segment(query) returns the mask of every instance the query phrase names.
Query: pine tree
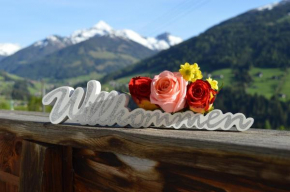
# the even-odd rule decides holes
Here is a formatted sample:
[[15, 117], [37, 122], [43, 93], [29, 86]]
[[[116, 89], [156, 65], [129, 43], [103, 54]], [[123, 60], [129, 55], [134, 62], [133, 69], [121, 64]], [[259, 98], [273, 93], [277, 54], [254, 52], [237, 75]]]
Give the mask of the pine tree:
[[271, 125], [268, 119], [265, 121], [265, 129], [271, 129]]

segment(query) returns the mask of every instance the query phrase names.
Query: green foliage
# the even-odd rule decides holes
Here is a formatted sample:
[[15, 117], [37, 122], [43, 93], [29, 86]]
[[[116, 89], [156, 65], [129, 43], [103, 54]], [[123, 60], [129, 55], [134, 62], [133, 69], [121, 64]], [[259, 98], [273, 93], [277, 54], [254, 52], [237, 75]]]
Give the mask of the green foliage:
[[267, 121], [266, 119], [265, 124], [265, 129], [271, 129], [271, 125], [268, 119]]
[[[28, 111], [37, 111], [42, 112], [43, 110], [42, 99], [41, 97], [37, 97], [34, 96], [30, 97], [30, 98], [28, 102], [28, 106], [27, 107]], [[45, 112], [50, 112], [52, 110], [52, 106], [44, 106], [45, 108]]]
[[6, 101], [0, 101], [0, 109], [2, 109], [9, 110], [10, 108], [10, 104]]
[[28, 104], [28, 110], [31, 111], [42, 111], [42, 98], [40, 97], [34, 97], [34, 96], [30, 98]]
[[[0, 95], [6, 99], [8, 100], [12, 99], [17, 100], [23, 100], [27, 101], [27, 100], [30, 96], [31, 95], [40, 95], [41, 89], [41, 82], [28, 80], [18, 76], [0, 70]], [[48, 88], [52, 86], [47, 84]]]
[[16, 81], [14, 85], [12, 90], [11, 97], [16, 100], [27, 100], [27, 99], [30, 95], [28, 88], [28, 84], [30, 84], [26, 81], [20, 80], [21, 81]]
[[284, 81], [282, 85], [281, 86], [280, 94], [281, 93], [286, 94], [287, 96], [287, 98], [285, 99], [289, 100], [290, 98], [290, 68], [288, 68], [288, 70], [286, 72], [286, 77], [285, 75], [283, 81]]
[[27, 106], [20, 105], [22, 106], [14, 106], [14, 110], [21, 111], [27, 111], [27, 109], [28, 111]]
[[278, 129], [282, 126], [286, 127], [290, 127], [290, 101], [284, 102], [278, 100], [274, 98], [269, 100], [262, 96], [255, 95], [251, 95], [247, 94], [244, 90], [236, 87], [232, 88], [226, 87], [228, 88], [223, 88], [217, 96], [214, 105], [216, 109], [221, 109], [224, 113], [227, 112], [237, 113], [239, 112], [244, 114], [249, 117], [253, 117], [255, 120], [253, 127], [260, 128], [267, 128]]
[[233, 66], [232, 73], [233, 71], [234, 77], [235, 78], [233, 78], [238, 85], [245, 87], [250, 84], [253, 80], [249, 73], [249, 68], [242, 67], [238, 66]]

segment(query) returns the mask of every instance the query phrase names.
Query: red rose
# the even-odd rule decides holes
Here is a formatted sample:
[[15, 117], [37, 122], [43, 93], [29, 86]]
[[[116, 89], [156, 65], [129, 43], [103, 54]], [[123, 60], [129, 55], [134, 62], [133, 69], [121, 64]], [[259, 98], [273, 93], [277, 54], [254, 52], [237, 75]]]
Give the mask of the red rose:
[[191, 110], [195, 112], [202, 113], [204, 113], [210, 110], [215, 99], [217, 92], [211, 88], [211, 85], [207, 82], [209, 81], [200, 80], [196, 80], [196, 81], [192, 83], [188, 86], [187, 95], [187, 103], [190, 109]]
[[130, 93], [132, 98], [139, 107], [148, 110], [153, 110], [158, 108], [158, 106], [150, 102], [151, 86], [152, 79], [151, 79], [148, 77], [135, 77], [131, 79], [129, 83], [129, 91]]

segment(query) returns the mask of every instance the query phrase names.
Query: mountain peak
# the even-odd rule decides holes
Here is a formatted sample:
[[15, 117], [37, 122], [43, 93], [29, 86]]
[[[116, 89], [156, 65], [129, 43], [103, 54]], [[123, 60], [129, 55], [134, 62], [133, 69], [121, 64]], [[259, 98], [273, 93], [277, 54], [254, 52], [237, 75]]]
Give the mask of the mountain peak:
[[257, 8], [256, 10], [261, 11], [267, 10], [271, 10], [275, 7], [280, 4], [279, 2], [275, 2], [270, 4], [264, 5], [262, 6]]
[[46, 39], [52, 41], [58, 41], [59, 40], [59, 36], [55, 35], [49, 35], [51, 36], [47, 36]]
[[173, 46], [182, 42], [183, 41], [182, 38], [174, 36], [167, 32], [161, 34], [157, 36], [156, 35], [156, 39], [161, 40], [162, 42], [162, 40], [169, 44], [171, 46]]
[[7, 43], [0, 43], [0, 55], [3, 56], [8, 56], [13, 54], [22, 48], [21, 47], [21, 46], [17, 44]]
[[74, 44], [81, 42], [93, 37], [98, 36], [103, 36], [118, 37], [136, 42], [152, 50], [158, 50], [158, 51], [166, 49], [183, 41], [182, 40], [182, 39], [178, 37], [173, 36], [168, 33], [164, 33], [160, 35], [156, 38], [152, 37], [144, 37], [136, 32], [132, 30], [128, 29], [119, 30], [115, 30], [109, 25], [105, 22], [101, 20], [97, 24], [90, 28], [76, 31], [70, 36], [71, 42]]
[[48, 46], [55, 46], [61, 48], [70, 45], [79, 43], [94, 37], [108, 36], [114, 38], [121, 38], [133, 41], [142, 45], [152, 50], [157, 51], [167, 49], [171, 46], [175, 45], [183, 41], [180, 37], [173, 36], [169, 33], [163, 33], [155, 37], [145, 37], [132, 30], [128, 29], [119, 30], [115, 30], [109, 25], [105, 21], [100, 20], [97, 24], [90, 28], [78, 30], [73, 32], [70, 36], [66, 37], [55, 35], [51, 35], [42, 40], [35, 42], [33, 46], [42, 48]]
[[68, 38], [70, 38], [72, 43], [75, 44], [86, 40], [95, 36], [100, 36], [109, 35], [114, 32], [113, 28], [103, 21], [102, 20], [100, 21], [92, 27], [88, 29], [76, 30], [78, 31], [73, 32], [71, 36]]
[[290, 3], [290, 0], [282, 0], [279, 2], [275, 2], [265, 5], [262, 6], [255, 9], [258, 11], [271, 10], [276, 7], [279, 6]]
[[49, 35], [51, 36], [47, 36], [45, 39], [35, 42], [33, 45], [33, 46], [38, 47], [43, 47], [41, 48], [48, 46], [48, 45], [52, 45], [54, 46], [56, 45], [60, 47], [65, 47], [66, 45], [70, 45], [71, 43], [69, 39], [65, 37], [62, 37], [58, 35]]
[[103, 30], [109, 31], [113, 30], [113, 28], [105, 22], [101, 20], [98, 22], [98, 23], [93, 26], [93, 28]]
[[169, 35], [170, 37], [170, 33], [166, 32], [163, 33], [156, 36], [157, 39], [164, 39], [168, 37]]

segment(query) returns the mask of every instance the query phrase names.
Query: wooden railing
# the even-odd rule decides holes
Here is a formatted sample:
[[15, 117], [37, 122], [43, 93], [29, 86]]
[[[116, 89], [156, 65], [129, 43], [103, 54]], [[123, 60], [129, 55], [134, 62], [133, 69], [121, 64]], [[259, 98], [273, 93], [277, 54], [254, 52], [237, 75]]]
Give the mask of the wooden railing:
[[156, 129], [150, 128], [142, 129], [93, 127], [68, 124], [56, 125], [48, 123], [48, 114], [22, 112], [0, 111], [0, 192], [36, 192], [87, 191], [91, 192], [100, 191], [147, 191], [151, 192], [168, 191], [224, 191], [238, 192], [261, 191], [265, 192], [278, 191], [290, 191], [290, 132], [252, 129], [245, 132], [235, 132]]

